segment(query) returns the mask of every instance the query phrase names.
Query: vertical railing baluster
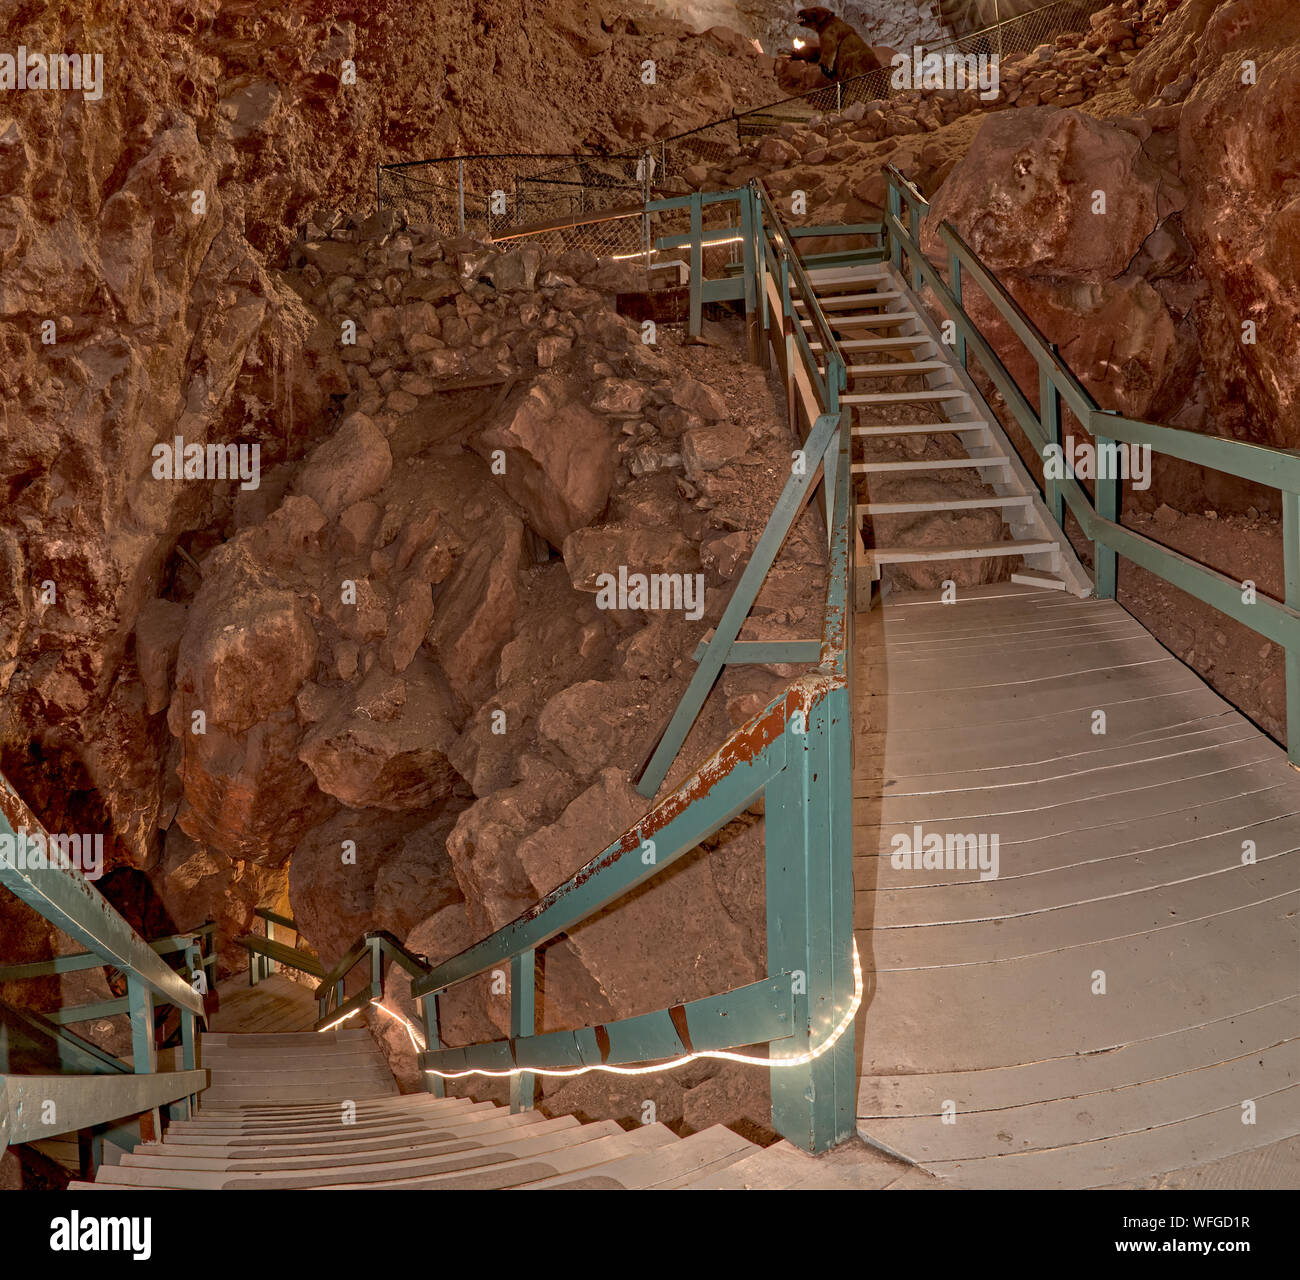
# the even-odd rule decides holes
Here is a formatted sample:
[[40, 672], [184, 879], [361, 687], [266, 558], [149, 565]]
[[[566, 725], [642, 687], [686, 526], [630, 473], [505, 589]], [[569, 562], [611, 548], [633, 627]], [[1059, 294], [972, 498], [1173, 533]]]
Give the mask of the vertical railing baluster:
[[[1042, 434], [1047, 445], [1061, 447], [1061, 397], [1054, 380], [1045, 365], [1039, 364], [1039, 415]], [[1044, 485], [1046, 502], [1057, 525], [1064, 530], [1064, 491], [1060, 481], [1048, 477], [1044, 466]]]
[[[963, 305], [963, 286], [961, 261], [955, 249], [949, 248], [949, 288], [959, 308]], [[957, 358], [963, 369], [969, 369], [965, 335], [956, 315], [951, 317], [955, 330], [955, 347]]]
[[921, 236], [920, 229], [920, 211], [918, 206], [909, 200], [909, 225], [913, 246], [909, 251], [909, 259], [911, 283], [912, 290], [919, 293], [923, 284], [923, 278], [919, 258], [920, 252], [919, 248]]
[[889, 220], [886, 229], [887, 238], [890, 248], [890, 257], [895, 269], [901, 270], [902, 260], [902, 244], [897, 232], [901, 222], [901, 193], [891, 177], [888, 181], [888, 204]]
[[[1285, 597], [1285, 605], [1294, 610], [1300, 610], [1300, 494], [1282, 491]], [[1285, 673], [1286, 720], [1285, 728], [1288, 759], [1294, 765], [1300, 768], [1300, 645], [1287, 644], [1284, 649]]]
[[[440, 1036], [439, 1018], [437, 1005], [438, 993], [431, 993], [420, 998], [424, 1026], [427, 1051], [432, 1052], [443, 1047]], [[441, 1076], [425, 1074], [425, 1083], [427, 1091], [435, 1097], [445, 1097], [445, 1082]]]
[[[535, 1035], [535, 952], [530, 949], [511, 957], [510, 993], [511, 1007], [511, 1038], [516, 1039]], [[510, 1092], [511, 1113], [517, 1113], [533, 1109], [535, 1078], [532, 1072], [521, 1072], [511, 1077]]]
[[689, 212], [690, 220], [690, 293], [689, 334], [693, 337], [699, 337], [702, 331], [703, 279], [703, 256], [702, 197], [698, 192], [690, 196]]
[[[1119, 480], [1113, 469], [1108, 478], [1101, 475], [1105, 467], [1104, 460], [1109, 452], [1114, 462], [1114, 441], [1093, 430], [1097, 464], [1095, 471], [1095, 505], [1098, 515], [1104, 520], [1114, 523], [1119, 523], [1121, 493]], [[1115, 549], [1107, 545], [1099, 538], [1094, 544], [1094, 583], [1097, 598], [1115, 599], [1117, 590], [1117, 554]], [[1090, 424], [1094, 429], [1104, 415], [1094, 414]]]

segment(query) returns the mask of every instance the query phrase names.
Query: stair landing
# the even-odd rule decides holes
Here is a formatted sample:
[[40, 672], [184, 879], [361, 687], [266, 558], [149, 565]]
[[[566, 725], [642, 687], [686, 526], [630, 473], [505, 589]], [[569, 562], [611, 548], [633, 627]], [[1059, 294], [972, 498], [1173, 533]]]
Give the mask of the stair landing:
[[[1196, 1169], [1275, 1169], [1291, 1161], [1300, 1127], [1300, 893], [1300, 778], [1278, 747], [1165, 650], [1119, 604], [1007, 583], [964, 590], [952, 605], [932, 593], [909, 594], [856, 619], [855, 912], [869, 998], [857, 1029], [862, 1062], [858, 1112], [859, 1133], [959, 1187], [1054, 1188], [1196, 1184]], [[986, 837], [986, 863], [997, 836], [997, 878], [959, 867], [957, 836]], [[939, 865], [908, 867], [902, 856], [918, 840], [945, 837]]]

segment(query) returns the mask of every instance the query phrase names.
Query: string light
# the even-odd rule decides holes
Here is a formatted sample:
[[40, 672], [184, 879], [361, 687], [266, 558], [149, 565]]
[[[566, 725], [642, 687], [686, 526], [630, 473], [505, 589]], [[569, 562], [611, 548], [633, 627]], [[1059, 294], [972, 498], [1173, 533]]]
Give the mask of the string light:
[[423, 1037], [419, 1035], [414, 1026], [409, 1020], [399, 1013], [386, 1007], [378, 998], [371, 1003], [382, 1012], [401, 1023], [405, 1027], [413, 1045], [417, 1052], [422, 1051], [427, 1047]]
[[597, 1064], [575, 1068], [549, 1069], [534, 1067], [515, 1067], [503, 1070], [471, 1069], [453, 1072], [424, 1067], [425, 1073], [444, 1079], [458, 1079], [475, 1075], [497, 1078], [506, 1078], [526, 1074], [568, 1078], [596, 1071], [629, 1076], [656, 1074], [677, 1069], [699, 1059], [710, 1059], [760, 1065], [776, 1068], [806, 1065], [824, 1054], [838, 1041], [854, 1020], [862, 1002], [864, 987], [859, 954], [855, 940], [853, 944], [854, 995], [846, 1012], [831, 1034], [816, 1048], [788, 1058], [775, 1059], [726, 1051], [697, 1051], [657, 1065], [631, 1067]]

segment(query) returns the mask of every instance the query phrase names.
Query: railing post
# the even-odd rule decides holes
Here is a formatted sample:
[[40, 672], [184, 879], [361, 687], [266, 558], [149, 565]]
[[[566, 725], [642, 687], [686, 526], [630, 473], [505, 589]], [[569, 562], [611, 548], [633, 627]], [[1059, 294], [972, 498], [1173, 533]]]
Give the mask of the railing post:
[[752, 203], [756, 266], [756, 284], [759, 313], [759, 341], [761, 352], [760, 362], [765, 369], [770, 365], [769, 333], [771, 326], [769, 302], [766, 282], [768, 270], [763, 217], [762, 201], [756, 187], [751, 183], [749, 190]]
[[[1300, 494], [1282, 491], [1285, 594], [1285, 604], [1292, 609], [1300, 609]], [[1286, 736], [1288, 758], [1292, 765], [1300, 768], [1300, 646], [1289, 645], [1285, 646]]]
[[807, 725], [787, 725], [787, 765], [766, 787], [766, 838], [767, 947], [769, 972], [790, 974], [795, 1010], [794, 1036], [771, 1045], [770, 1086], [773, 1128], [792, 1143], [811, 1152], [821, 1152], [854, 1135], [856, 1080], [853, 1026], [810, 1063], [782, 1068], [779, 1060], [809, 1053], [826, 1043], [851, 1005], [854, 988], [852, 957], [853, 901], [852, 870], [851, 730], [848, 689], [840, 685], [813, 704]]
[[689, 258], [690, 271], [689, 320], [689, 335], [698, 338], [702, 330], [703, 259], [702, 196], [698, 193], [693, 193], [690, 198], [689, 212], [691, 240]]
[[894, 221], [901, 223], [901, 195], [897, 187], [892, 180], [888, 180], [887, 202], [890, 218], [887, 222], [886, 232], [890, 247], [890, 255], [893, 266], [901, 271], [902, 257], [902, 246], [895, 231]]
[[744, 284], [745, 293], [744, 298], [748, 352], [751, 363], [761, 363], [760, 353], [761, 341], [757, 321], [758, 311], [756, 253], [754, 238], [754, 204], [752, 188], [746, 188], [739, 197]]
[[[955, 249], [949, 248], [949, 288], [958, 306], [961, 307], [963, 302], [962, 289], [963, 284], [961, 263]], [[956, 317], [952, 317], [956, 333], [956, 355], [963, 369], [968, 369], [968, 361], [965, 335]]]
[[464, 158], [458, 158], [458, 233], [463, 235], [465, 231], [465, 217]]
[[153, 1016], [153, 993], [144, 981], [130, 973], [127, 977], [128, 1005], [132, 1042], [133, 1070], [137, 1073], [152, 1073], [156, 1071], [157, 1065]]
[[[437, 993], [432, 993], [420, 998], [420, 1002], [425, 1031], [426, 1047], [430, 1052], [443, 1047], [441, 1040], [437, 1004]], [[425, 1083], [427, 1091], [435, 1097], [445, 1097], [445, 1081], [440, 1076], [425, 1074]]]
[[[511, 1006], [511, 1038], [535, 1035], [535, 952], [530, 949], [512, 957], [510, 984]], [[532, 1110], [534, 1106], [534, 1075], [530, 1072], [523, 1072], [510, 1077], [510, 1105], [512, 1114]]]
[[[1118, 524], [1120, 516], [1120, 489], [1118, 477], [1114, 474], [1103, 478], [1104, 459], [1108, 451], [1114, 459], [1115, 441], [1094, 432], [1094, 440], [1097, 462], [1095, 481], [1095, 504], [1098, 515], [1105, 520]], [[1117, 587], [1117, 551], [1098, 539], [1094, 545], [1094, 585], [1097, 598], [1115, 599]], [[1097, 421], [1097, 416], [1093, 416], [1093, 426]]]
[[[1043, 435], [1047, 445], [1061, 446], [1061, 396], [1046, 367], [1039, 365], [1039, 416]], [[1060, 481], [1047, 477], [1045, 468], [1045, 496], [1053, 517], [1058, 526], [1064, 529], [1064, 494]], [[1050, 344], [1055, 355], [1056, 344]]]
[[[268, 976], [276, 971], [276, 966], [274, 961], [267, 957], [264, 961], [263, 977]], [[265, 931], [268, 942], [274, 942], [273, 923], [269, 918], [264, 918]]]
[[916, 247], [915, 251], [909, 253], [911, 285], [913, 291], [919, 293], [922, 287], [923, 279], [919, 261], [920, 231], [920, 212], [916, 205], [909, 201], [909, 224], [912, 241]]
[[782, 329], [785, 353], [785, 379], [788, 419], [791, 431], [798, 439], [798, 407], [795, 362], [799, 357], [794, 335], [794, 326], [797, 320], [790, 293], [790, 274], [788, 257], [783, 249], [780, 260], [780, 294], [782, 306]]

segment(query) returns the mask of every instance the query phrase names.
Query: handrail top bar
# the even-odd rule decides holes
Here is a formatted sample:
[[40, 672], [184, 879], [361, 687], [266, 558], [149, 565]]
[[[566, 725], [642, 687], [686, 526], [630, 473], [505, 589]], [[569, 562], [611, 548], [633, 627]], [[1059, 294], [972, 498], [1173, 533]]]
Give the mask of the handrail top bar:
[[262, 919], [297, 931], [298, 927], [293, 919], [279, 914], [267, 908], [254, 907], [254, 915]]
[[[1103, 409], [1035, 323], [949, 220], [943, 221], [937, 232], [1006, 318], [1022, 327], [1029, 338], [1022, 338], [1026, 349], [1060, 393], [1072, 402], [1071, 407], [1088, 433], [1132, 444], [1146, 445], [1159, 453], [1285, 492], [1300, 492], [1300, 450], [1218, 436], [1126, 415], [1116, 410]], [[1219, 459], [1205, 457], [1210, 452], [1224, 454]], [[903, 228], [899, 231], [910, 244], [911, 238]], [[1279, 467], [1281, 475], [1268, 474]], [[925, 257], [926, 266], [936, 269]]]
[[891, 184], [899, 188], [901, 194], [908, 198], [910, 203], [921, 206], [923, 212], [928, 211], [930, 204], [929, 200], [924, 196], [914, 182], [905, 175], [893, 164], [885, 164], [884, 171], [887, 180], [891, 180]]
[[[28, 869], [9, 859], [0, 859], [0, 882], [55, 927], [132, 978], [144, 983], [152, 992], [172, 1004], [204, 1017], [204, 1000], [151, 947], [80, 871], [73, 868]], [[41, 832], [49, 843], [49, 833], [7, 780], [0, 774], [0, 830]]]

